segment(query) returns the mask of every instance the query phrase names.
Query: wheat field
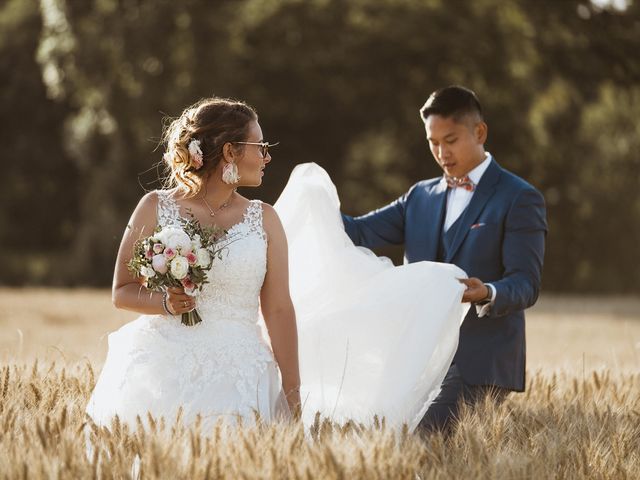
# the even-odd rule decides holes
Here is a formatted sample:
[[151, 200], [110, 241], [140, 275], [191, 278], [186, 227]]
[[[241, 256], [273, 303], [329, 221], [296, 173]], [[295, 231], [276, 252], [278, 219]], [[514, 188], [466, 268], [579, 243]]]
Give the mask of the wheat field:
[[[473, 411], [463, 410], [460, 424], [448, 439], [436, 434], [426, 438], [387, 429], [382, 419], [375, 427], [365, 428], [356, 424], [336, 425], [320, 421], [307, 431], [300, 424], [254, 425], [232, 430], [220, 428], [203, 433], [198, 425], [184, 429], [176, 419], [156, 420], [146, 429], [114, 424], [110, 430], [95, 428], [84, 417], [84, 408], [106, 354], [106, 335], [136, 316], [113, 309], [107, 290], [0, 289], [0, 478], [130, 478], [136, 464], [140, 478], [260, 478], [380, 479], [517, 478], [640, 478], [640, 298], [573, 298], [545, 297], [529, 312], [527, 327], [528, 357], [527, 392], [511, 395], [499, 408], [487, 402]], [[85, 434], [90, 436], [95, 449], [87, 456]]]

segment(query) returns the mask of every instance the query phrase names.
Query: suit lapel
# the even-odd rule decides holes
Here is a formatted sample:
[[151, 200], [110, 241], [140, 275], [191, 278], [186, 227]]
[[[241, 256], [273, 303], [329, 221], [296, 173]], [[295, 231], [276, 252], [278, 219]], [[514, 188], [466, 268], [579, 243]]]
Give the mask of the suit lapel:
[[[438, 254], [438, 249], [445, 208], [447, 193], [447, 187], [445, 182], [441, 181], [432, 187], [431, 195], [431, 199], [427, 204], [426, 220], [427, 234], [427, 258], [434, 262], [437, 258]], [[435, 218], [435, 222], [431, 221]]]
[[482, 211], [488, 201], [494, 193], [496, 189], [496, 185], [500, 175], [500, 166], [493, 160], [480, 180], [469, 204], [462, 214], [458, 228], [450, 248], [445, 262], [450, 263], [465, 239], [471, 227]]

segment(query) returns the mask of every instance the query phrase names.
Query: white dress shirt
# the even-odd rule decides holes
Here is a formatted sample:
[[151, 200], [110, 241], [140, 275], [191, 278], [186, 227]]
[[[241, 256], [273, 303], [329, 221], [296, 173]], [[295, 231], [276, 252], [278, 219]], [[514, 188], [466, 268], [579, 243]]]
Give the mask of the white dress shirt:
[[[469, 205], [475, 191], [468, 191], [463, 188], [450, 188], [447, 193], [447, 204], [445, 220], [443, 226], [445, 233], [451, 227]], [[492, 157], [489, 152], [485, 152], [485, 160], [467, 174], [475, 187], [479, 183], [484, 173], [491, 163]], [[496, 296], [496, 289], [492, 284], [486, 283], [491, 291], [491, 301], [483, 305], [476, 305], [476, 310], [479, 317], [483, 317], [488, 314], [492, 305], [494, 304]], [[446, 182], [443, 176], [443, 182]]]
[[[468, 206], [473, 196], [474, 191], [468, 191], [463, 188], [450, 188], [447, 193], [447, 202], [446, 215], [444, 225], [444, 232], [448, 231], [451, 226], [460, 216]], [[485, 160], [467, 174], [475, 186], [477, 186], [484, 173], [491, 163], [492, 157], [489, 152], [485, 152]]]

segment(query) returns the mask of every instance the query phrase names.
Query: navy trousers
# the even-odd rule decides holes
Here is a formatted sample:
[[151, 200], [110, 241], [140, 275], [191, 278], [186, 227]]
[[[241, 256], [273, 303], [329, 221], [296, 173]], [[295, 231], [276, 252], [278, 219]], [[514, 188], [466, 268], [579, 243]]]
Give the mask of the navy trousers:
[[489, 385], [470, 385], [464, 381], [454, 363], [450, 367], [443, 381], [440, 393], [433, 402], [418, 426], [416, 433], [425, 435], [437, 431], [441, 431], [446, 435], [450, 433], [457, 420], [461, 401], [472, 407], [489, 395], [498, 404], [502, 403], [511, 390]]

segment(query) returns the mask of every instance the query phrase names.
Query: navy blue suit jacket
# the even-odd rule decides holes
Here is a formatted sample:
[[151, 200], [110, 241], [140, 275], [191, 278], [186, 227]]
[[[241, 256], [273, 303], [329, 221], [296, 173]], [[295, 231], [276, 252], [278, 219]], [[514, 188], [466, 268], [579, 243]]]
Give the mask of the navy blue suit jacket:
[[[493, 385], [521, 392], [525, 387], [525, 321], [524, 310], [535, 303], [539, 293], [547, 227], [544, 200], [540, 192], [522, 179], [502, 168], [493, 159], [477, 186], [470, 203], [460, 217], [457, 231], [444, 261], [461, 267], [469, 277], [477, 277], [496, 286], [496, 299], [488, 316], [478, 318], [475, 307], [470, 309], [461, 327], [459, 345], [454, 360], [465, 382], [475, 385]], [[343, 216], [345, 230], [354, 243], [368, 248], [404, 244], [406, 262], [433, 261], [437, 259], [447, 195], [446, 183], [439, 177], [417, 183], [404, 195], [387, 206], [360, 217]]]

